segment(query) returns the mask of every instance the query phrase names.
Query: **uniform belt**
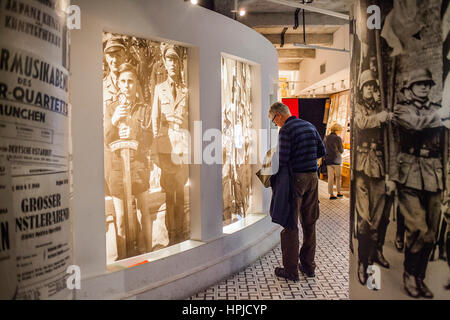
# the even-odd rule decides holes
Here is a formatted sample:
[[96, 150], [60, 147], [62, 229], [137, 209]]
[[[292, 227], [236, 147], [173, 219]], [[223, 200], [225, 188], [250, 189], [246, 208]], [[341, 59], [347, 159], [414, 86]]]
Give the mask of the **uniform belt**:
[[358, 145], [359, 148], [371, 149], [374, 150], [382, 151], [384, 150], [380, 148], [381, 146], [380, 144], [372, 142], [360, 142]]
[[439, 151], [435, 150], [428, 149], [422, 148], [411, 148], [407, 149], [403, 149], [402, 152], [407, 154], [417, 156], [415, 157], [432, 158], [437, 158], [441, 157], [441, 153]]

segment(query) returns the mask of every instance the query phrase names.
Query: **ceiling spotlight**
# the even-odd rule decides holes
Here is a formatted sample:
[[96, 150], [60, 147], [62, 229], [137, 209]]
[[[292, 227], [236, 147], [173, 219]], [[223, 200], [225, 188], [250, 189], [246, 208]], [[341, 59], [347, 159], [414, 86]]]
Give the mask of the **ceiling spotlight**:
[[246, 12], [246, 10], [244, 9], [240, 9], [239, 12], [240, 17], [241, 16], [245, 16]]
[[196, 5], [198, 4], [198, 0], [190, 0], [191, 4]]

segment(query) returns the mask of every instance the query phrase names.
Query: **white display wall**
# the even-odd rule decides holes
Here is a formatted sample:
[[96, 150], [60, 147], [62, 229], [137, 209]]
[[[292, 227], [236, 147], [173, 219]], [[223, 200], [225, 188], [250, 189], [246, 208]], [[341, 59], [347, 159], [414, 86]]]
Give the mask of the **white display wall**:
[[[155, 41], [171, 42], [188, 48], [189, 92], [189, 126], [192, 138], [197, 132], [212, 128], [221, 128], [221, 55], [227, 54], [251, 61], [256, 64], [258, 79], [254, 80], [254, 111], [255, 125], [262, 129], [269, 129], [269, 121], [266, 117], [271, 95], [275, 94], [278, 75], [276, 50], [264, 37], [243, 25], [216, 13], [180, 0], [114, 0], [72, 1], [81, 8], [81, 29], [71, 31], [71, 97], [73, 108], [72, 128], [74, 180], [74, 196], [73, 219], [75, 264], [80, 265], [82, 280], [81, 289], [74, 292], [75, 299], [146, 298], [159, 299], [184, 298], [223, 279], [252, 262], [275, 246], [279, 240], [279, 227], [271, 223], [268, 211], [271, 193], [264, 189], [259, 200], [261, 207], [260, 214], [253, 215], [225, 233], [222, 227], [222, 164], [209, 165], [198, 161], [190, 166], [190, 220], [191, 240], [131, 260], [116, 270], [107, 269], [106, 259], [103, 140], [102, 35], [104, 31], [129, 35]], [[203, 141], [203, 145], [196, 144], [194, 140], [193, 150], [204, 149], [211, 141]], [[201, 120], [201, 128], [193, 122]], [[148, 263], [130, 267], [143, 261]]]

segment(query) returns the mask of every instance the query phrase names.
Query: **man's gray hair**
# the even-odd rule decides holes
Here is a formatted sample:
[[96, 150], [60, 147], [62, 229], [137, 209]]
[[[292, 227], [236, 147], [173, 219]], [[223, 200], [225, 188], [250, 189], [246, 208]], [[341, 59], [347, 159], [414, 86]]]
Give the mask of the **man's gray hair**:
[[275, 102], [269, 109], [269, 113], [272, 114], [279, 113], [283, 115], [291, 115], [291, 113], [289, 107], [284, 104], [280, 102]]

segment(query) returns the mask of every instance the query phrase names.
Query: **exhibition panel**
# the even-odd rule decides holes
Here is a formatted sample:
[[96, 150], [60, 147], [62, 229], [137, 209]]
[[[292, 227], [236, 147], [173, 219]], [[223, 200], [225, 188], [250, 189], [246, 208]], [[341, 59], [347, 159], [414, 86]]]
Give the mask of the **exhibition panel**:
[[60, 0], [49, 2], [25, 1], [0, 2], [0, 49], [1, 53], [0, 72], [0, 299], [67, 299], [73, 295], [66, 285], [67, 270], [73, 263], [73, 255], [71, 221], [73, 214], [71, 206], [70, 142], [70, 127], [69, 78], [69, 33], [67, 27], [67, 1]]
[[252, 168], [252, 156], [257, 150], [255, 130], [253, 123], [252, 83], [260, 79], [252, 79], [252, 66], [246, 63], [226, 57], [222, 57], [222, 151], [223, 155], [222, 162], [223, 222], [226, 225], [240, 220], [246, 217], [252, 208], [253, 195], [252, 184], [253, 171]]
[[[352, 190], [351, 198], [350, 239], [352, 253], [350, 259], [350, 299], [394, 299], [423, 298], [448, 299], [448, 292], [445, 288], [448, 278], [449, 263], [442, 259], [448, 218], [448, 161], [449, 145], [448, 132], [450, 115], [448, 101], [442, 100], [444, 83], [449, 69], [443, 74], [443, 61], [448, 66], [448, 47], [442, 38], [448, 37], [448, 30], [442, 29], [449, 22], [448, 1], [362, 1], [356, 1], [354, 16], [356, 20], [351, 71], [352, 83]], [[382, 24], [368, 28], [373, 19], [367, 12], [369, 4], [380, 10]]]
[[[188, 166], [189, 146], [187, 63], [187, 49], [181, 46], [104, 32], [103, 37], [104, 66], [103, 83], [105, 157], [105, 183], [107, 255], [108, 263], [138, 255], [181, 242], [189, 238], [189, 189], [188, 184], [189, 170]], [[126, 136], [122, 130], [131, 130]]]
[[[269, 121], [266, 117], [272, 94], [276, 94], [277, 72], [277, 54], [270, 42], [252, 30], [232, 20], [200, 7], [176, 0], [153, 1], [135, 0], [129, 1], [79, 0], [72, 3], [80, 7], [83, 19], [82, 28], [72, 32], [72, 72], [71, 95], [74, 108], [73, 121], [74, 211], [75, 264], [80, 267], [82, 278], [81, 289], [75, 292], [75, 299], [106, 298], [184, 298], [242, 268], [275, 246], [278, 239], [278, 229], [267, 216], [271, 192], [256, 186], [256, 179], [251, 179], [252, 205], [247, 218], [231, 232], [223, 229], [222, 160], [222, 56], [238, 57], [243, 68], [240, 98], [253, 116], [247, 126], [265, 130], [264, 141], [269, 138]], [[267, 151], [266, 145], [252, 153]]]

